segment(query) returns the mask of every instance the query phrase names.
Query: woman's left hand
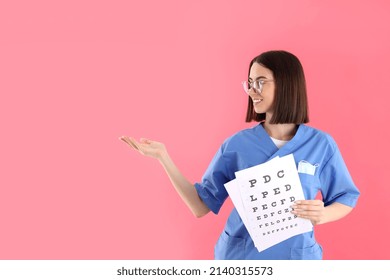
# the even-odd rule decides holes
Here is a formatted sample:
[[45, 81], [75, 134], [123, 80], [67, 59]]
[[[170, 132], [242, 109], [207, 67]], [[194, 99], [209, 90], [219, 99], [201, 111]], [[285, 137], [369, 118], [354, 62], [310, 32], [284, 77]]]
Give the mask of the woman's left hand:
[[301, 200], [294, 202], [294, 203], [291, 207], [294, 209], [290, 212], [301, 218], [309, 219], [312, 223], [314, 225], [320, 224], [325, 216], [325, 209], [324, 204], [322, 200]]

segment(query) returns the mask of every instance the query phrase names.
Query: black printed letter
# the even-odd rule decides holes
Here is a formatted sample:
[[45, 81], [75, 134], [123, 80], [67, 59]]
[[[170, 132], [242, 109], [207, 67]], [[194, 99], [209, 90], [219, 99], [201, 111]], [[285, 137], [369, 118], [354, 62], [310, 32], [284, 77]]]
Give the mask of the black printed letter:
[[249, 180], [249, 181], [251, 185], [250, 186], [251, 188], [254, 187], [257, 181], [256, 179], [251, 179], [253, 180]]
[[[278, 172], [277, 175], [279, 178], [283, 178], [284, 176], [284, 170], [282, 170]], [[281, 174], [283, 175], [280, 175]]]

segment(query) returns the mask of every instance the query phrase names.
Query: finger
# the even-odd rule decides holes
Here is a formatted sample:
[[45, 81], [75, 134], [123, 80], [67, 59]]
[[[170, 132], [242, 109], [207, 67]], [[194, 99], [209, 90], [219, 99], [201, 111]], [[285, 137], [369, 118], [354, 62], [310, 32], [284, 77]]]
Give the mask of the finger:
[[316, 211], [320, 211], [318, 210], [322, 209], [322, 206], [318, 205], [312, 205], [308, 204], [304, 205], [300, 204], [296, 204], [292, 206], [293, 209], [298, 210]]
[[122, 137], [119, 137], [119, 141], [120, 140], [126, 143], [126, 144], [130, 144], [128, 142], [128, 137], [124, 136], [120, 136]]
[[314, 205], [293, 205], [292, 207], [291, 205], [292, 211], [292, 212], [301, 214], [306, 213], [311, 215], [314, 213], [320, 213], [323, 211], [323, 207]]
[[320, 216], [322, 212], [323, 211], [315, 210], [307, 210], [299, 209], [295, 209], [291, 211], [291, 213], [299, 215], [311, 216], [315, 217], [313, 216]]
[[320, 200], [298, 200], [294, 202], [294, 204], [303, 205], [320, 205], [324, 203]]
[[135, 145], [134, 144], [134, 143], [130, 141], [126, 142], [129, 143], [127, 144], [133, 148], [133, 149], [138, 150], [140, 149]]
[[322, 216], [318, 215], [313, 215], [313, 213], [309, 213], [306, 212], [302, 213], [291, 213], [297, 217], [311, 220], [317, 220]]
[[129, 138], [129, 143], [137, 150], [141, 151], [140, 144], [133, 138]]
[[294, 203], [291, 207], [293, 208], [310, 209], [323, 208], [323, 203], [322, 201], [310, 200], [306, 200], [302, 201], [298, 201]]
[[136, 150], [138, 150], [137, 146], [135, 145], [134, 144], [130, 139], [129, 137], [122, 136], [120, 139], [130, 146], [132, 148]]
[[119, 138], [121, 140], [127, 144], [130, 145], [128, 137], [124, 136], [123, 136]]

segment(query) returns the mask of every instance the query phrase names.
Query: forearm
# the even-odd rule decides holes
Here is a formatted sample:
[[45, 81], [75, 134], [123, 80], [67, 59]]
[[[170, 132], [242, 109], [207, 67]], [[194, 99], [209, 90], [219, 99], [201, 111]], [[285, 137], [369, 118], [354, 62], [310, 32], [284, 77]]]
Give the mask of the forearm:
[[351, 212], [353, 208], [340, 203], [335, 202], [330, 205], [329, 205], [324, 208], [324, 212], [322, 217], [318, 224], [324, 224], [330, 222], [335, 221], [344, 217]]
[[160, 162], [164, 168], [174, 187], [180, 196], [196, 217], [201, 217], [207, 214], [210, 210], [206, 205], [200, 198], [193, 184], [187, 180], [174, 163], [170, 157], [168, 153], [164, 153], [159, 159], [159, 163]]

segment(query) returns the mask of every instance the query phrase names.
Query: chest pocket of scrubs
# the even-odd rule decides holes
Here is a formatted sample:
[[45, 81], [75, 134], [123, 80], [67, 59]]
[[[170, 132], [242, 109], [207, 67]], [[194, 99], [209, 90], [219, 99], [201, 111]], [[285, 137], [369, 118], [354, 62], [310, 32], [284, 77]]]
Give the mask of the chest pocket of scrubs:
[[309, 200], [311, 199], [315, 199], [316, 196], [319, 190], [319, 181], [317, 177], [313, 175], [302, 173], [298, 173], [305, 197], [305, 198]]
[[245, 258], [245, 239], [236, 237], [230, 236], [225, 232], [227, 231], [223, 231], [219, 238], [214, 251], [216, 261], [217, 260], [241, 260]]

